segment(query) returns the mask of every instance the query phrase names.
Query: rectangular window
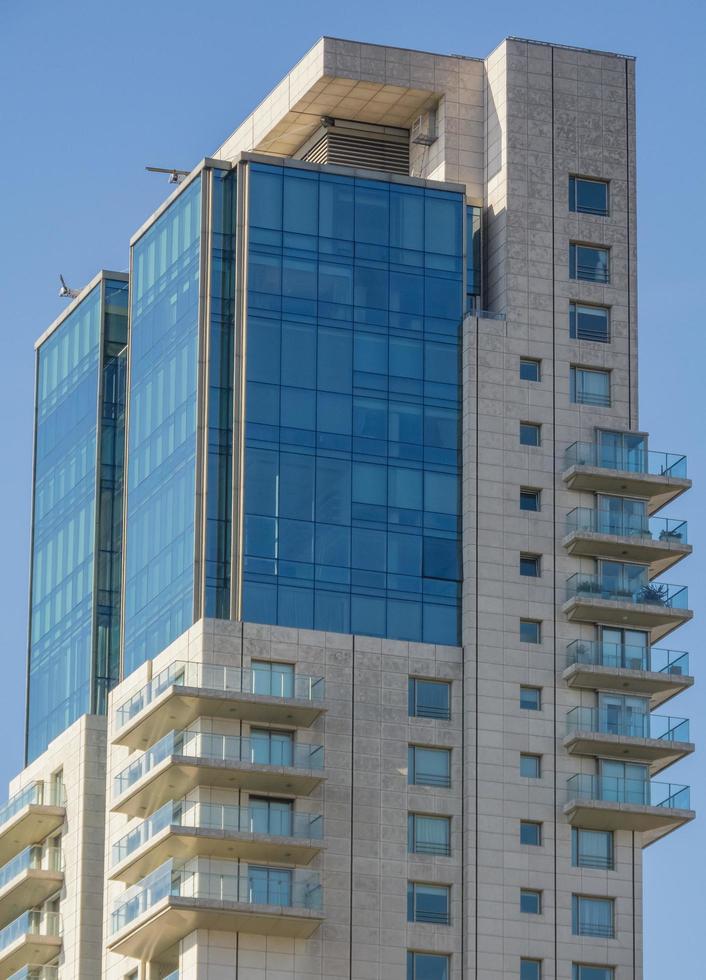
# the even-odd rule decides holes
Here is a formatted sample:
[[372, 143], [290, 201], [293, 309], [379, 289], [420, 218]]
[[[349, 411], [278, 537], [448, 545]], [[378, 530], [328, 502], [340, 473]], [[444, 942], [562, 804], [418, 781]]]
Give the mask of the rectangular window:
[[538, 621], [521, 619], [520, 622], [520, 641], [526, 643], [534, 643], [536, 644], [541, 642], [541, 623]]
[[591, 214], [597, 216], [608, 216], [608, 182], [601, 180], [570, 176], [569, 181], [569, 208], [571, 212]]
[[569, 304], [569, 326], [570, 338], [575, 339], [596, 342], [606, 343], [610, 341], [610, 318], [609, 309], [605, 307], [591, 306], [574, 303]]
[[541, 710], [541, 689], [536, 687], [526, 686], [520, 686], [520, 707], [525, 710], [533, 710], [537, 711]]
[[283, 663], [262, 662], [253, 660], [251, 664], [251, 681], [252, 693], [283, 698], [289, 698], [294, 696], [294, 665]]
[[293, 803], [289, 801], [266, 797], [256, 797], [251, 795], [249, 798], [247, 828], [250, 832], [280, 836], [291, 836], [293, 821]]
[[445, 955], [407, 951], [407, 973], [406, 980], [449, 980], [450, 975], [449, 964], [450, 957]]
[[580, 280], [602, 284], [610, 283], [609, 262], [609, 250], [601, 247], [569, 243], [569, 278], [575, 280]]
[[541, 846], [542, 842], [542, 827], [541, 823], [533, 821], [523, 821], [520, 822], [520, 842], [522, 845], [535, 846]]
[[520, 962], [520, 980], [542, 980], [541, 965], [541, 960], [527, 959], [523, 958]]
[[409, 746], [408, 753], [408, 783], [415, 785], [425, 785], [447, 787], [451, 786], [450, 773], [450, 750], [418, 746]]
[[451, 822], [449, 817], [418, 814], [408, 814], [408, 852], [412, 853], [449, 856], [451, 852], [450, 839]]
[[608, 938], [614, 938], [614, 899], [596, 898], [577, 895], [572, 895], [572, 930], [574, 935], [578, 935]]
[[252, 728], [250, 734], [250, 763], [280, 766], [291, 766], [293, 761], [294, 743], [293, 733]]
[[520, 510], [539, 512], [541, 509], [541, 492], [539, 489], [527, 488], [520, 488]]
[[520, 756], [520, 775], [525, 778], [541, 778], [541, 756], [533, 754], [522, 753]]
[[572, 862], [575, 867], [583, 867], [612, 870], [614, 866], [614, 848], [613, 833], [609, 831], [572, 828]]
[[572, 403], [584, 404], [607, 407], [611, 405], [610, 372], [602, 370], [574, 367], [570, 368], [570, 398]]
[[520, 358], [520, 379], [525, 381], [538, 382], [541, 380], [541, 363], [538, 359], [524, 358]]
[[541, 573], [540, 556], [529, 554], [520, 554], [520, 575], [530, 577], [539, 577]]
[[416, 678], [409, 678], [408, 685], [408, 713], [410, 717], [421, 717], [445, 720], [450, 719], [450, 683], [441, 681], [434, 681]]
[[541, 914], [542, 908], [542, 895], [541, 891], [528, 889], [522, 889], [520, 895], [520, 912], [527, 914]]
[[536, 447], [541, 445], [541, 425], [529, 422], [520, 422], [520, 445]]
[[615, 975], [613, 967], [578, 964], [573, 964], [572, 969], [572, 980], [614, 980]]
[[288, 907], [292, 904], [293, 871], [287, 869], [264, 867], [249, 865], [248, 870], [248, 881], [250, 900], [257, 904], [267, 904]]
[[412, 922], [419, 922], [446, 925], [450, 925], [450, 886], [445, 886], [408, 882], [407, 897], [407, 921]]

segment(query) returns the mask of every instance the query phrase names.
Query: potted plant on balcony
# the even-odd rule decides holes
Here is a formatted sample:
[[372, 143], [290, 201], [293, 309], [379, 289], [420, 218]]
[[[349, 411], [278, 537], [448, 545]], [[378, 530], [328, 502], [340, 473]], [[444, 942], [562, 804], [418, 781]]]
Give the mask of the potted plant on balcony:
[[661, 541], [673, 543], [681, 543], [683, 540], [683, 535], [682, 531], [678, 529], [666, 529], [661, 531], [659, 535], [659, 540]]
[[642, 603], [651, 604], [666, 605], [668, 598], [668, 587], [664, 584], [649, 583], [641, 587], [636, 594], [636, 601]]

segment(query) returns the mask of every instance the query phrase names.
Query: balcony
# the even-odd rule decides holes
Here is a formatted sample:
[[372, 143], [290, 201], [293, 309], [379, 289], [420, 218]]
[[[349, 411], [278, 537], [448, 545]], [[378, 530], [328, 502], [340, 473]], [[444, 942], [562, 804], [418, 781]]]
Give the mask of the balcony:
[[603, 708], [577, 707], [567, 713], [567, 734], [563, 743], [570, 754], [596, 756], [649, 763], [653, 774], [683, 758], [695, 749], [689, 741], [689, 722], [685, 719], [645, 713], [618, 711]]
[[136, 749], [144, 749], [172, 730], [185, 728], [200, 716], [218, 717], [262, 723], [307, 727], [326, 710], [324, 704], [324, 679], [300, 675], [291, 678], [280, 675], [265, 677], [249, 669], [210, 664], [175, 661], [118, 707], [115, 714], [115, 732], [112, 742]]
[[24, 966], [19, 970], [11, 975], [7, 980], [58, 980], [58, 966], [53, 965], [49, 966], [34, 964]]
[[692, 618], [693, 614], [688, 608], [688, 591], [686, 587], [664, 583], [637, 583], [634, 587], [627, 581], [624, 586], [618, 585], [600, 575], [576, 573], [567, 580], [567, 592], [563, 610], [569, 621], [594, 623], [649, 630], [653, 641], [657, 640]]
[[624, 830], [644, 833], [643, 844], [647, 845], [692, 820], [696, 814], [690, 809], [690, 792], [688, 786], [644, 780], [635, 780], [587, 774], [576, 774], [567, 781], [567, 802], [563, 810], [572, 825], [587, 829]]
[[133, 884], [172, 857], [182, 861], [199, 856], [293, 864], [308, 864], [323, 847], [323, 818], [317, 814], [293, 812], [272, 812], [241, 806], [171, 800], [149, 818], [143, 821], [115, 844], [112, 849], [113, 868], [110, 874], [111, 879]]
[[562, 676], [569, 687], [596, 690], [624, 690], [630, 693], [649, 696], [653, 709], [693, 685], [693, 679], [689, 674], [689, 654], [682, 651], [624, 645], [606, 642], [577, 639], [567, 646], [567, 666]]
[[65, 797], [63, 785], [36, 781], [21, 790], [0, 807], [0, 862], [5, 863], [12, 857], [30, 845], [40, 843], [63, 825], [65, 818]]
[[692, 549], [687, 540], [687, 525], [685, 521], [661, 518], [644, 518], [616, 517], [605, 510], [578, 507], [567, 514], [566, 536], [563, 543], [569, 554], [579, 557], [584, 556], [611, 558], [650, 565], [649, 576], [653, 577], [662, 573], [691, 553]]
[[37, 909], [25, 912], [0, 931], [0, 975], [9, 977], [13, 972], [20, 971], [30, 964], [43, 966], [56, 957], [61, 949], [61, 927], [59, 914], [54, 912], [43, 912]]
[[195, 930], [204, 929], [299, 938], [310, 938], [323, 920], [322, 891], [318, 876], [312, 873], [283, 872], [278, 883], [262, 887], [247, 874], [220, 874], [189, 870], [168, 862], [127, 891], [111, 915], [112, 935], [107, 944], [111, 952], [138, 959], [155, 958]]
[[604, 492], [647, 499], [649, 513], [657, 511], [691, 487], [691, 481], [687, 478], [686, 457], [682, 455], [647, 451], [644, 437], [636, 435], [631, 438], [626, 432], [624, 444], [606, 443], [575, 443], [569, 446], [565, 454], [563, 479], [570, 489], [597, 493]]
[[40, 906], [61, 888], [64, 879], [60, 847], [33, 845], [23, 851], [12, 859], [0, 869], [0, 927], [4, 926], [28, 909]]
[[169, 733], [115, 777], [113, 810], [133, 816], [143, 816], [156, 810], [168, 800], [185, 795], [199, 784], [228, 788], [301, 795], [309, 795], [324, 779], [324, 749], [320, 744], [304, 744], [264, 745], [255, 739], [239, 736], [208, 734], [188, 730]]

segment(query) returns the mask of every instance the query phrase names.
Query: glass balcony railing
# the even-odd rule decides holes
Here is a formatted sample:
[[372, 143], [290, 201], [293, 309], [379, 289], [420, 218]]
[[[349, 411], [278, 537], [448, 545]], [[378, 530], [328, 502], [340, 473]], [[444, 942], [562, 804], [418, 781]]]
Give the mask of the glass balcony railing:
[[578, 664], [610, 668], [638, 670], [671, 674], [677, 676], [689, 676], [689, 654], [682, 651], [626, 645], [600, 641], [591, 641], [578, 639], [567, 645], [567, 666]]
[[587, 774], [576, 774], [567, 780], [568, 800], [579, 799], [658, 807], [682, 809], [690, 809], [690, 787], [682, 785], [658, 782], [645, 779], [630, 779]]
[[163, 670], [116, 709], [116, 725], [118, 729], [126, 724], [168, 688], [174, 686], [182, 686], [234, 693], [247, 693], [287, 699], [293, 698], [320, 703], [324, 697], [324, 678], [275, 672], [268, 673], [244, 668], [180, 661], [175, 661]]
[[114, 864], [123, 861], [168, 826], [214, 830], [235, 833], [253, 833], [320, 841], [323, 837], [323, 819], [321, 815], [253, 807], [181, 801], [170, 801], [141, 823], [113, 845], [112, 858]]
[[41, 870], [57, 872], [63, 870], [61, 849], [55, 846], [45, 847], [41, 845], [33, 845], [25, 849], [0, 868], [0, 892], [16, 878], [28, 870]]
[[25, 912], [6, 926], [0, 932], [0, 953], [24, 936], [60, 936], [61, 930], [60, 913], [52, 912], [44, 912], [37, 909]]
[[688, 589], [684, 586], [653, 582], [646, 582], [632, 586], [628, 581], [624, 585], [616, 584], [614, 580], [607, 580], [596, 574], [575, 573], [567, 581], [567, 600], [575, 597], [603, 599], [629, 603], [650, 605], [677, 610], [688, 610]]
[[687, 521], [655, 517], [651, 518], [625, 515], [618, 516], [605, 511], [589, 508], [576, 508], [567, 515], [566, 532], [570, 533], [578, 531], [643, 539], [647, 541], [661, 542], [677, 547], [687, 544]]
[[21, 790], [9, 799], [0, 808], [0, 828], [28, 805], [65, 806], [65, 794], [63, 785], [58, 783], [45, 783], [37, 780]]
[[323, 909], [322, 890], [318, 874], [310, 872], [301, 874], [274, 869], [272, 881], [246, 874], [222, 874], [188, 870], [169, 861], [126, 891], [114, 908], [111, 917], [111, 932], [117, 933], [168, 896], [209, 901], [223, 901], [250, 904], [266, 904], [287, 908], [317, 911]]
[[165, 759], [172, 755], [203, 759], [215, 762], [244, 762], [249, 764], [282, 767], [319, 771], [324, 768], [324, 750], [321, 744], [306, 744], [227, 735], [204, 733], [185, 730], [169, 733], [157, 742], [114, 778], [114, 795], [119, 796]]
[[589, 732], [636, 738], [646, 738], [671, 742], [689, 742], [689, 720], [675, 717], [600, 708], [576, 707], [567, 713], [567, 733]]
[[169, 974], [163, 979], [165, 980], [179, 980], [179, 970], [176, 970]]
[[630, 445], [617, 445], [577, 442], [569, 446], [565, 454], [564, 464], [567, 469], [573, 466], [589, 466], [612, 470], [685, 479], [687, 475], [687, 459], [684, 455], [651, 451], [644, 444]]
[[50, 966], [31, 965], [27, 965], [11, 975], [7, 980], [58, 980], [58, 966], [48, 965]]

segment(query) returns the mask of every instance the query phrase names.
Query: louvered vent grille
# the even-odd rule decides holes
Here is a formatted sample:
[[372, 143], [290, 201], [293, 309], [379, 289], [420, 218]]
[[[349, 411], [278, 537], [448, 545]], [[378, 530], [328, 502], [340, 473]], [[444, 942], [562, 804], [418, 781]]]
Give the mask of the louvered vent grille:
[[391, 172], [403, 175], [409, 175], [409, 143], [400, 141], [373, 136], [361, 136], [328, 130], [310, 147], [302, 158], [306, 161], [318, 164], [329, 164]]

